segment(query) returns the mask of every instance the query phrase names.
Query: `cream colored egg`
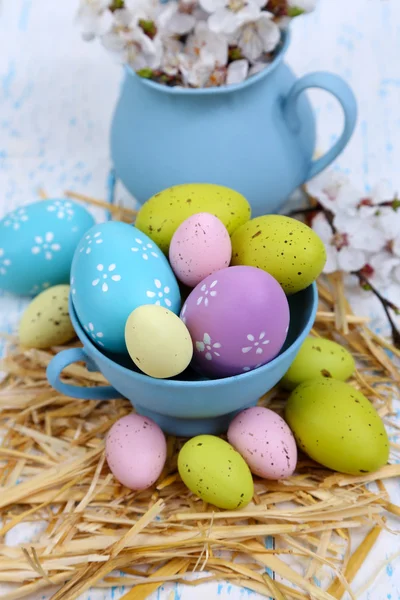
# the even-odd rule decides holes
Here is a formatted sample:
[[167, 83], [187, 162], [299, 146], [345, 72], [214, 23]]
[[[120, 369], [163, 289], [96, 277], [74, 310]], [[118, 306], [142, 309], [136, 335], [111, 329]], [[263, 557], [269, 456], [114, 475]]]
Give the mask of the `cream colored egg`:
[[188, 367], [193, 355], [193, 346], [190, 334], [184, 323], [171, 311], [163, 307], [155, 305], [142, 305], [133, 311], [127, 319], [125, 330], [125, 341], [130, 356], [137, 367], [149, 376], [156, 378], [167, 378], [175, 376], [182, 372]]
[[43, 349], [56, 345], [61, 345], [73, 339], [76, 335], [69, 316], [68, 301], [70, 285], [58, 285], [47, 289], [34, 298], [25, 311], [21, 319], [19, 327], [19, 338], [22, 346]]

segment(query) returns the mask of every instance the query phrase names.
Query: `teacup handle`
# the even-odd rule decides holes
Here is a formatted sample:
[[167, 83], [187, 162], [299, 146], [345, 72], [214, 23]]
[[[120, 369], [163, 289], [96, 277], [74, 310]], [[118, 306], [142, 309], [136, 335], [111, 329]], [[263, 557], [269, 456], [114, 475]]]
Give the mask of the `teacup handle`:
[[61, 393], [67, 396], [79, 399], [100, 400], [106, 400], [120, 398], [121, 394], [111, 386], [85, 387], [81, 387], [64, 383], [60, 379], [62, 371], [69, 365], [75, 362], [83, 361], [91, 365], [91, 361], [82, 348], [74, 348], [61, 351], [52, 359], [47, 368], [46, 375], [51, 386]]
[[332, 147], [321, 157], [311, 162], [310, 168], [305, 178], [305, 182], [311, 179], [333, 162], [336, 158], [343, 150], [352, 136], [357, 120], [357, 103], [353, 92], [349, 85], [340, 77], [332, 73], [324, 72], [316, 72], [304, 76], [295, 82], [288, 94], [285, 100], [283, 109], [286, 120], [290, 128], [294, 131], [298, 131], [300, 126], [300, 122], [296, 106], [299, 95], [308, 88], [317, 88], [325, 90], [329, 92], [335, 96], [341, 105], [344, 113], [344, 129], [341, 136]]

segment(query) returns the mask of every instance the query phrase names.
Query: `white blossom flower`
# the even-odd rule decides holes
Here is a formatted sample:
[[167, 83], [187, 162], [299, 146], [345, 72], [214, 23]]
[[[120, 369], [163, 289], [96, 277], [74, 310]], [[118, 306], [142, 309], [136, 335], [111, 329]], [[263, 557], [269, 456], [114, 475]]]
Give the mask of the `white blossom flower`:
[[234, 84], [238, 84], [244, 81], [247, 77], [249, 70], [249, 62], [245, 59], [240, 59], [230, 63], [227, 69], [226, 83], [229, 85]]
[[221, 343], [217, 342], [213, 343], [209, 334], [205, 332], [202, 341], [196, 341], [196, 349], [201, 353], [205, 352], [205, 358], [210, 361], [213, 359], [213, 355], [219, 358], [220, 354], [218, 351], [222, 346]]
[[242, 353], [246, 354], [255, 349], [255, 353], [258, 355], [262, 354], [264, 349], [261, 347], [264, 345], [268, 345], [271, 340], [265, 339], [266, 331], [262, 331], [257, 338], [252, 334], [247, 334], [247, 342], [250, 342], [250, 344], [242, 348]]
[[196, 24], [195, 31], [188, 38], [186, 44], [185, 51], [179, 55], [179, 66], [184, 82], [189, 85], [195, 87], [203, 87], [213, 85], [220, 85], [225, 83], [226, 75], [226, 71], [225, 66], [228, 60], [228, 43], [224, 36], [219, 35], [211, 31], [205, 22], [200, 22]]
[[7, 215], [7, 217], [3, 223], [5, 227], [11, 227], [15, 230], [20, 229], [21, 223], [25, 222], [29, 220], [29, 218], [24, 208], [20, 208]]
[[209, 302], [209, 298], [215, 297], [217, 295], [217, 291], [214, 289], [218, 283], [218, 282], [219, 281], [215, 280], [209, 285], [211, 286], [207, 286], [207, 284], [203, 284], [200, 289], [201, 293], [196, 302], [197, 306], [201, 305], [204, 300], [204, 306], [208, 306]]
[[197, 22], [208, 17], [199, 7], [196, 1], [190, 0], [171, 0], [165, 4], [164, 4], [157, 18], [157, 27], [163, 32], [180, 36], [189, 34], [194, 28]]
[[217, 34], [210, 29], [206, 22], [201, 21], [197, 23], [193, 33], [187, 39], [185, 50], [186, 54], [195, 58], [199, 57], [204, 53], [208, 53], [214, 57], [215, 65], [222, 66], [226, 66], [228, 59], [228, 43], [225, 37]]
[[156, 69], [161, 65], [162, 51], [162, 43], [160, 37], [156, 35], [153, 40], [146, 34], [140, 26], [136, 25], [130, 28], [120, 28], [115, 26], [100, 38], [105, 48], [120, 62], [126, 63], [136, 71], [146, 68]]
[[92, 281], [92, 286], [95, 287], [102, 281], [101, 289], [103, 293], [109, 291], [109, 286], [111, 281], [115, 282], [119, 282], [121, 280], [121, 276], [117, 274], [110, 275], [116, 270], [116, 265], [117, 264], [113, 263], [108, 266], [107, 270], [103, 264], [98, 264], [96, 268], [99, 273], [97, 277]]
[[44, 256], [46, 260], [51, 260], [53, 257], [53, 252], [57, 252], [61, 249], [61, 245], [58, 243], [54, 243], [54, 235], [52, 232], [48, 232], [43, 236], [35, 236], [34, 240], [35, 244], [31, 250], [32, 254], [38, 254], [44, 251]]
[[81, 2], [78, 10], [77, 19], [82, 31], [83, 38], [87, 41], [93, 40], [97, 36], [106, 32], [112, 23], [112, 14], [108, 9], [110, 2], [109, 0], [81, 0]]
[[80, 247], [79, 252], [81, 253], [85, 251], [86, 254], [90, 254], [92, 250], [93, 246], [93, 243], [98, 245], [103, 243], [103, 240], [101, 236], [101, 232], [96, 232], [95, 234], [91, 235], [92, 234], [87, 234], [84, 239], [83, 242], [82, 246]]
[[163, 301], [167, 307], [170, 308], [172, 304], [171, 300], [167, 297], [170, 292], [170, 288], [167, 286], [163, 286], [159, 279], [154, 279], [155, 290], [150, 290], [146, 291], [146, 296], [151, 299], [157, 298], [155, 305], [160, 306]]
[[163, 40], [163, 54], [160, 66], [161, 71], [165, 73], [170, 76], [174, 76], [178, 74], [179, 70], [180, 60], [180, 56], [184, 49], [184, 44], [177, 39], [170, 37]]
[[137, 245], [131, 248], [131, 251], [135, 253], [137, 252], [140, 253], [143, 260], [148, 260], [150, 255], [154, 257], [154, 258], [158, 258], [158, 253], [154, 251], [154, 247], [153, 244], [144, 242], [139, 238], [135, 238], [135, 241]]
[[7, 273], [7, 268], [12, 265], [11, 264], [11, 260], [7, 258], [6, 258], [4, 249], [0, 247], [0, 275], [6, 275]]
[[361, 199], [360, 193], [351, 183], [348, 177], [340, 173], [329, 171], [324, 171], [307, 183], [306, 188], [309, 194], [322, 205], [326, 209], [335, 214], [338, 212], [347, 213], [353, 216], [357, 214], [357, 210]]
[[51, 204], [47, 207], [47, 211], [55, 213], [58, 219], [62, 219], [66, 218], [66, 220], [70, 220], [73, 218], [74, 212], [72, 203], [68, 201], [56, 200]]
[[266, 4], [266, 0], [200, 0], [200, 5], [206, 12], [211, 13], [208, 20], [208, 24], [211, 30], [217, 33], [223, 33], [228, 35], [232, 34], [245, 23], [257, 20], [260, 14], [261, 10]]
[[263, 11], [258, 14], [256, 18], [252, 20], [247, 20], [234, 32], [230, 38], [230, 42], [239, 47], [244, 57], [253, 62], [258, 60], [262, 54], [270, 52], [275, 49], [280, 40], [281, 33], [279, 28], [272, 19], [273, 15], [267, 11]]
[[85, 324], [84, 328], [85, 330], [95, 342], [101, 346], [104, 346], [104, 344], [101, 340], [104, 336], [105, 335], [101, 332], [96, 332], [94, 325], [90, 322], [87, 326]]

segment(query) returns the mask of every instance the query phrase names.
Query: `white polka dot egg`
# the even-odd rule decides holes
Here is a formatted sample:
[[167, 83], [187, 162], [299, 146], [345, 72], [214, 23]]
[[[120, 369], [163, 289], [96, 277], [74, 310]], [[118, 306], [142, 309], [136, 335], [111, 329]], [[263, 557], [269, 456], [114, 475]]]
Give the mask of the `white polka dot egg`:
[[100, 347], [115, 353], [127, 353], [124, 334], [126, 321], [131, 312], [139, 306], [151, 304], [165, 307], [177, 314], [180, 308], [180, 296], [178, 284], [167, 260], [158, 247], [144, 234], [132, 226], [121, 222], [110, 221], [95, 226], [84, 235], [75, 252], [71, 272], [71, 290], [74, 307], [81, 324], [90, 338]]

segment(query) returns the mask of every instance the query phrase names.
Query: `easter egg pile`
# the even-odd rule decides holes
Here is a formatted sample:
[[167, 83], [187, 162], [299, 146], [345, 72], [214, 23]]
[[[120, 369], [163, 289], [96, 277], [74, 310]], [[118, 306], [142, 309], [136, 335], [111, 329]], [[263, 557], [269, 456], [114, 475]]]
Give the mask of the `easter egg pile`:
[[[248, 377], [279, 355], [285, 344], [291, 324], [288, 297], [310, 286], [323, 270], [326, 258], [324, 243], [307, 225], [286, 216], [268, 215], [252, 219], [249, 203], [241, 194], [222, 186], [207, 184], [186, 184], [164, 190], [147, 201], [138, 213], [135, 225], [114, 221], [94, 225], [88, 213], [81, 208], [53, 201], [37, 203], [11, 219], [0, 250], [0, 278], [6, 290], [22, 293], [45, 291], [35, 298], [20, 323], [20, 340], [26, 346], [46, 347], [68, 341], [74, 334], [68, 318], [68, 295], [88, 340], [110, 358], [155, 379], [179, 378], [203, 378]], [[307, 338], [280, 385], [291, 391], [283, 417], [264, 407], [248, 408], [237, 415], [230, 424], [226, 440], [210, 435], [198, 436], [184, 443], [178, 458], [178, 472], [187, 487], [204, 501], [228, 510], [245, 507], [253, 499], [253, 476], [276, 480], [292, 476], [296, 466], [298, 449], [326, 468], [352, 474], [376, 470], [388, 461], [388, 439], [382, 421], [368, 400], [346, 381], [356, 369], [352, 355], [333, 341]], [[167, 440], [158, 425], [149, 418], [131, 414], [113, 425], [106, 440], [107, 463], [117, 479], [130, 489], [139, 490], [152, 486], [163, 470], [167, 454]], [[18, 248], [11, 237], [22, 222], [29, 224]], [[28, 253], [32, 260], [30, 272], [23, 276], [24, 262]], [[55, 254], [63, 258], [55, 270]], [[58, 336], [54, 334], [54, 322], [59, 323]]]

